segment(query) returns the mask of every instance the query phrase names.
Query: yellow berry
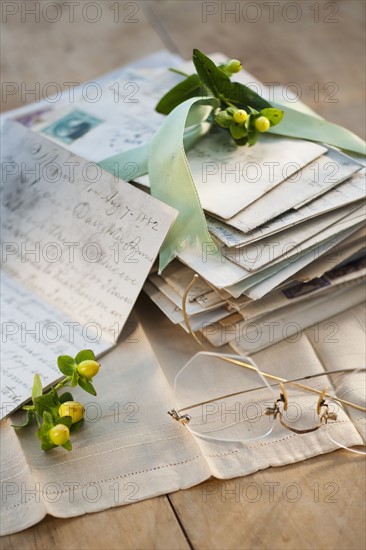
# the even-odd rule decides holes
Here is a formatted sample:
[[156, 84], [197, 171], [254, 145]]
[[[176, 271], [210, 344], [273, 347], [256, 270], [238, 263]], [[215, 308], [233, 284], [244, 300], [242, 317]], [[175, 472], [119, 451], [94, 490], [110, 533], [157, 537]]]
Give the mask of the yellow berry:
[[242, 65], [240, 61], [235, 59], [232, 59], [226, 63], [226, 68], [229, 72], [234, 73], [236, 73], [242, 70]]
[[96, 361], [92, 360], [86, 360], [82, 362], [77, 366], [77, 370], [79, 374], [85, 378], [89, 379], [92, 378], [98, 373], [100, 366]]
[[69, 440], [70, 434], [69, 428], [65, 425], [61, 424], [57, 424], [50, 429], [49, 433], [49, 437], [51, 441], [54, 445], [63, 445]]
[[60, 417], [69, 416], [72, 418], [72, 423], [75, 423], [79, 421], [83, 418], [85, 410], [83, 405], [81, 403], [73, 401], [67, 401], [60, 406], [58, 412]]
[[241, 124], [245, 122], [247, 120], [248, 116], [247, 112], [245, 110], [241, 109], [238, 110], [233, 113], [233, 118], [236, 123]]
[[255, 120], [255, 125], [256, 129], [260, 132], [265, 132], [270, 128], [270, 124], [269, 120], [265, 117], [263, 116], [261, 116]]

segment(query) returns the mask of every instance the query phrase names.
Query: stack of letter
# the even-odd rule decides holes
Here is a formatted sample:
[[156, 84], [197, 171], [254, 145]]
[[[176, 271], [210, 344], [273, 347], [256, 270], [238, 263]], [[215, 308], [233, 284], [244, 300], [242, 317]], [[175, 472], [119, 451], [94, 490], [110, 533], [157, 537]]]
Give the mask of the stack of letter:
[[[200, 338], [216, 346], [230, 344], [239, 354], [254, 351], [285, 338], [296, 338], [301, 331], [362, 302], [365, 273], [365, 202], [364, 198], [365, 162], [363, 157], [350, 156], [325, 144], [264, 134], [254, 147], [236, 147], [225, 131], [216, 127], [196, 143], [186, 155], [214, 244], [202, 242], [198, 248], [185, 248], [160, 275], [153, 269], [143, 289], [173, 323], [195, 333], [201, 332]], [[177, 56], [161, 54], [119, 71], [94, 86], [94, 92], [99, 92], [99, 101], [92, 101], [92, 89], [87, 94], [79, 90], [73, 103], [66, 99], [61, 106], [40, 112], [38, 119], [29, 123], [28, 114], [20, 115], [19, 120], [81, 157], [96, 162], [147, 142], [165, 118], [153, 110], [161, 96], [182, 78], [167, 70], [180, 64]], [[244, 74], [243, 83], [255, 82], [264, 97], [270, 92], [252, 77]], [[136, 183], [148, 192], [149, 184], [148, 176], [142, 176]], [[196, 279], [183, 301], [186, 290], [196, 274]], [[281, 99], [281, 89], [277, 88], [275, 100]], [[183, 63], [184, 70], [189, 72], [193, 67]]]

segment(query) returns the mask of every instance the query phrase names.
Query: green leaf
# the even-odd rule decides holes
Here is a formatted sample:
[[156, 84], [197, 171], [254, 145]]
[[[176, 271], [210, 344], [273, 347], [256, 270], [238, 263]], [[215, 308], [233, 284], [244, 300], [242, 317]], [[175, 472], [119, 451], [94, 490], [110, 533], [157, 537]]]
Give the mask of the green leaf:
[[49, 450], [57, 447], [57, 445], [55, 445], [51, 442], [49, 441], [44, 440], [46, 441], [42, 441], [41, 448], [41, 449], [45, 451], [49, 451]]
[[83, 350], [78, 353], [75, 358], [75, 362], [78, 364], [86, 360], [96, 360], [94, 352], [92, 350], [86, 349], [87, 350]]
[[199, 77], [217, 99], [221, 99], [223, 89], [230, 83], [230, 79], [228, 75], [218, 67], [216, 66], [214, 62], [197, 49], [193, 49], [193, 61]]
[[46, 426], [50, 426], [52, 427], [54, 425], [53, 420], [53, 418], [51, 414], [46, 410], [44, 410], [42, 417], [43, 415], [44, 425]]
[[238, 82], [230, 82], [228, 86], [227, 85], [227, 90], [223, 90], [224, 94], [223, 100], [227, 103], [233, 103], [240, 108], [247, 109], [251, 106], [257, 109], [261, 109], [265, 108], [270, 107], [269, 103], [255, 92], [248, 87]]
[[72, 449], [72, 445], [70, 440], [67, 441], [67, 442], [62, 445], [62, 447], [68, 451], [71, 451]]
[[70, 430], [70, 432], [74, 432], [79, 430], [80, 429], [81, 429], [85, 422], [84, 418], [81, 419], [81, 420], [71, 425]]
[[228, 105], [232, 103], [241, 108], [247, 108], [249, 105], [255, 108], [260, 109], [271, 107], [270, 104], [255, 92], [243, 84], [236, 82], [231, 82], [230, 78], [220, 69], [206, 56], [196, 48], [193, 53], [193, 60], [198, 74], [203, 82], [212, 92], [214, 96]]
[[43, 423], [37, 432], [37, 436], [41, 441], [43, 443], [52, 443], [49, 437], [49, 431], [51, 428], [53, 424], [49, 424], [48, 422], [43, 422]]
[[250, 128], [255, 126], [254, 125], [255, 117], [254, 118], [253, 114], [249, 114], [245, 122], [245, 126], [248, 131], [250, 131]]
[[37, 437], [42, 441], [46, 440], [49, 441], [48, 433], [50, 428], [44, 424], [41, 425], [41, 426], [36, 433], [37, 433]]
[[72, 376], [71, 381], [70, 383], [71, 387], [76, 387], [78, 383], [79, 375], [77, 371], [75, 371]]
[[284, 115], [284, 111], [278, 109], [272, 108], [261, 109], [261, 114], [266, 117], [269, 121], [271, 126], [274, 126], [281, 122], [282, 119]]
[[82, 377], [79, 377], [79, 381], [78, 382], [81, 388], [85, 390], [87, 392], [95, 396], [97, 395], [94, 387], [90, 381]]
[[42, 387], [42, 383], [40, 377], [38, 373], [37, 372], [34, 376], [34, 380], [32, 390], [32, 400], [42, 395], [43, 391]]
[[60, 404], [64, 403], [68, 401], [73, 401], [73, 397], [71, 393], [70, 392], [66, 392], [59, 396], [59, 400]]
[[258, 132], [254, 130], [254, 131], [248, 133], [248, 144], [249, 146], [253, 146], [257, 141], [258, 140], [259, 132]]
[[229, 128], [233, 121], [232, 115], [231, 117], [230, 114], [225, 111], [221, 111], [217, 114], [215, 118], [215, 122], [221, 127], [225, 128]]
[[246, 136], [238, 140], [235, 140], [235, 142], [237, 146], [243, 146], [247, 145], [248, 141], [248, 136]]
[[197, 74], [194, 74], [179, 83], [164, 95], [155, 108], [157, 112], [167, 115], [176, 107], [184, 101], [193, 97], [203, 97], [207, 95]]
[[61, 372], [65, 375], [68, 376], [72, 376], [75, 371], [76, 366], [75, 359], [70, 356], [65, 355], [67, 356], [59, 356], [57, 360], [58, 367]]
[[247, 130], [244, 125], [240, 125], [235, 122], [231, 122], [233, 123], [230, 126], [230, 133], [232, 137], [236, 140], [240, 139], [246, 136], [247, 134]]
[[72, 417], [70, 416], [64, 416], [62, 417], [58, 417], [54, 422], [55, 425], [60, 424], [66, 425], [69, 429], [71, 427], [72, 421]]
[[61, 404], [59, 398], [57, 390], [53, 387], [52, 387], [50, 391], [51, 391], [54, 399], [58, 406]]
[[32, 422], [34, 417], [34, 415], [33, 411], [28, 410], [26, 414], [26, 417], [24, 422], [20, 424], [16, 425], [12, 425], [13, 428], [18, 429], [29, 426]]
[[34, 405], [37, 412], [43, 418], [45, 411], [51, 415], [51, 418], [58, 414], [58, 409], [59, 405], [56, 401], [52, 393], [47, 394], [37, 397], [34, 401]]

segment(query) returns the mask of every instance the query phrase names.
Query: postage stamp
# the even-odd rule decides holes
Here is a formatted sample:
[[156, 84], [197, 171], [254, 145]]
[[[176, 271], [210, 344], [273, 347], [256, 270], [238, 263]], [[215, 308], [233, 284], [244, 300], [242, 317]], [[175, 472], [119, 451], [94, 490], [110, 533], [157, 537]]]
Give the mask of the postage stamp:
[[27, 127], [31, 127], [34, 125], [42, 122], [42, 118], [46, 113], [46, 115], [51, 112], [52, 112], [52, 108], [48, 107], [48, 108], [41, 109], [29, 112], [30, 113], [25, 113], [15, 118], [16, 121]]
[[74, 110], [42, 130], [42, 132], [67, 144], [70, 144], [84, 135], [103, 121], [89, 114], [79, 110]]
[[297, 298], [315, 291], [330, 285], [331, 283], [326, 278], [322, 276], [314, 279], [306, 283], [296, 283], [290, 287], [282, 291], [285, 296], [289, 299]]

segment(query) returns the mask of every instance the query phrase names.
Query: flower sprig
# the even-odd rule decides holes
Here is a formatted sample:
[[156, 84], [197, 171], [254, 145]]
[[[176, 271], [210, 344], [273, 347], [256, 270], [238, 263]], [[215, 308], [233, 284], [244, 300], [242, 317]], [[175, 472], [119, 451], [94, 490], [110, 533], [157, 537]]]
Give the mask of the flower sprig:
[[231, 81], [231, 76], [243, 69], [240, 61], [234, 59], [218, 66], [209, 58], [196, 48], [193, 52], [193, 60], [197, 73], [190, 75], [171, 69], [186, 78], [165, 94], [156, 107], [157, 112], [167, 115], [177, 106], [188, 99], [195, 97], [201, 97], [214, 96], [218, 101], [220, 106], [215, 112], [212, 123], [226, 129], [237, 145], [246, 145], [251, 146], [255, 144], [260, 134], [281, 122], [284, 114], [282, 110], [271, 107], [270, 103], [248, 87], [239, 82]]
[[70, 439], [70, 434], [83, 427], [85, 410], [83, 404], [74, 400], [71, 392], [66, 392], [59, 395], [59, 390], [66, 386], [74, 387], [78, 385], [85, 391], [95, 396], [96, 391], [92, 383], [93, 377], [98, 373], [100, 366], [92, 350], [82, 350], [74, 358], [70, 356], [59, 356], [57, 360], [58, 368], [65, 377], [47, 392], [43, 393], [42, 384], [39, 374], [35, 374], [32, 390], [32, 405], [27, 405], [22, 408], [26, 411], [26, 420], [21, 424], [12, 426], [17, 429], [29, 426], [35, 421], [38, 426], [37, 435], [41, 442], [41, 448], [45, 451], [60, 446], [69, 451], [73, 449]]

